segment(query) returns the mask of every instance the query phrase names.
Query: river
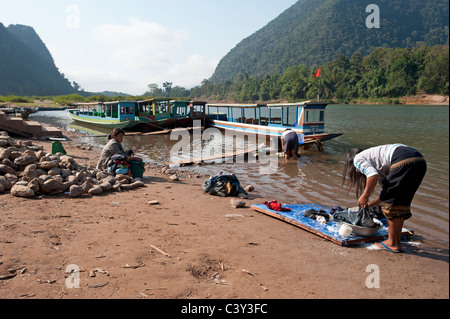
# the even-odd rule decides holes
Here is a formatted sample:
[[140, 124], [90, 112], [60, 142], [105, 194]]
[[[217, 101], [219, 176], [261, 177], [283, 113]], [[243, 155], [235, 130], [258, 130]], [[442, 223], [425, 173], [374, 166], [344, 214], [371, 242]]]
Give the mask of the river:
[[[325, 142], [323, 154], [314, 146], [307, 151], [301, 151], [302, 157], [295, 163], [285, 164], [283, 158], [279, 159], [275, 170], [268, 172], [260, 170], [263, 165], [254, 161], [185, 167], [184, 170], [199, 171], [204, 174], [214, 175], [220, 171], [234, 173], [245, 184], [251, 183], [263, 194], [273, 194], [271, 198], [265, 198], [260, 200], [277, 200], [283, 203], [314, 203], [326, 206], [352, 207], [358, 204], [353, 191], [349, 192], [342, 187], [343, 154], [350, 148], [357, 147], [364, 149], [383, 144], [402, 143], [413, 147], [420, 151], [427, 160], [428, 168], [427, 174], [412, 203], [413, 217], [406, 222], [405, 226], [414, 230], [418, 238], [424, 238], [448, 247], [449, 239], [449, 106], [381, 105], [328, 105], [326, 113], [326, 131], [332, 133], [344, 133], [339, 138]], [[131, 148], [148, 162], [164, 163], [170, 160], [171, 149], [179, 141], [170, 139], [169, 134], [155, 136], [127, 136], [124, 140], [125, 148]], [[109, 132], [98, 128], [85, 128], [72, 122], [71, 118], [63, 111], [45, 111], [31, 115], [30, 119], [70, 130]], [[100, 148], [106, 143], [106, 138], [93, 138], [86, 135], [85, 141]]]

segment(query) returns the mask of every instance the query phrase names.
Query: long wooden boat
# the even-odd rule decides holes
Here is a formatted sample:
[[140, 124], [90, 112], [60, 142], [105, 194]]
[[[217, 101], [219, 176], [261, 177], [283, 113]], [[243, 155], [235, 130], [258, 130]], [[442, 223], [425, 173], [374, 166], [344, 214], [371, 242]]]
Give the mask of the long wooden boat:
[[325, 110], [328, 103], [307, 101], [300, 103], [269, 104], [265, 105], [259, 104], [207, 104], [209, 125], [224, 130], [229, 130], [237, 133], [262, 135], [266, 137], [267, 142], [274, 137], [278, 138], [280, 148], [281, 136], [286, 129], [289, 128], [295, 131], [299, 137], [300, 144], [306, 147], [310, 144], [315, 143], [322, 152], [323, 142], [337, 137], [343, 135], [340, 133], [325, 133]]
[[172, 116], [170, 99], [160, 98], [155, 98], [153, 99], [149, 99], [136, 102], [136, 120], [139, 124], [139, 128], [144, 131], [149, 131], [165, 129], [170, 127], [174, 125], [176, 121]]
[[205, 109], [206, 102], [199, 101], [160, 99], [150, 99], [152, 100], [141, 101], [137, 102], [137, 119], [139, 123], [151, 128], [154, 127], [167, 129], [168, 128], [185, 127], [192, 126], [193, 119], [200, 119], [205, 117]]
[[146, 132], [178, 127], [185, 127], [191, 124], [193, 119], [205, 113], [204, 108], [205, 102], [198, 102], [203, 103], [203, 112], [199, 115], [196, 110], [197, 102], [189, 101], [178, 101], [161, 98], [156, 98], [136, 102], [132, 101], [99, 102], [91, 103], [79, 103], [74, 106], [77, 108], [67, 110], [68, 114], [76, 121], [93, 125], [109, 128], [137, 129]]
[[80, 122], [108, 128], [113, 128], [117, 127], [127, 129], [134, 127], [136, 125], [135, 108], [135, 102], [127, 101], [117, 101], [113, 102], [105, 102], [83, 103], [76, 103], [76, 108], [67, 110], [70, 117], [74, 120]]

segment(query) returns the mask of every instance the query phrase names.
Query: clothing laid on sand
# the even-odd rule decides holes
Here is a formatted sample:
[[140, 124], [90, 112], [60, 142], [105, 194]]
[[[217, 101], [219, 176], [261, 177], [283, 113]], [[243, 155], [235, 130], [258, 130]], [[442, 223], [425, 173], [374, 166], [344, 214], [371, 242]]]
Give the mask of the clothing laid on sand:
[[402, 217], [406, 220], [412, 216], [410, 209], [411, 202], [425, 175], [427, 168], [426, 162], [422, 154], [413, 148], [400, 144], [390, 144], [371, 148], [356, 155], [354, 159], [354, 164], [357, 170], [369, 177], [379, 174], [378, 180], [382, 188], [380, 195], [381, 205], [382, 211], [386, 218], [391, 219]]

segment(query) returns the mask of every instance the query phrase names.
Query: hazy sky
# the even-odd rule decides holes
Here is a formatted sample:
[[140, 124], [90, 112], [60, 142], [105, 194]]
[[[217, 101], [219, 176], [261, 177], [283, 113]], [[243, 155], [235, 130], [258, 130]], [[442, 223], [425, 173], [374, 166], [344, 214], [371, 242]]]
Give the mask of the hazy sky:
[[0, 0], [0, 22], [7, 26], [11, 24], [21, 24], [32, 26], [47, 46], [55, 61], [57, 67], [71, 82], [76, 81], [86, 91], [95, 92], [109, 90], [137, 95], [145, 93], [148, 84], [155, 83], [162, 87], [162, 83], [167, 81], [188, 88], [198, 85], [212, 75], [220, 59], [241, 41], [263, 27], [298, 0], [167, 0], [163, 1], [149, 0], [75, 0], [71, 1], [51, 0]]

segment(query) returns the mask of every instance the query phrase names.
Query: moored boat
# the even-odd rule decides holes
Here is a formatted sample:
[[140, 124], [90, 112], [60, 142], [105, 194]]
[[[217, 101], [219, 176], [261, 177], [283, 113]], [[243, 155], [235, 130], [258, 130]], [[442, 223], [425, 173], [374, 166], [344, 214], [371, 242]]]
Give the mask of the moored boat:
[[170, 99], [160, 98], [154, 98], [135, 102], [136, 104], [136, 120], [139, 124], [139, 128], [146, 131], [159, 130], [165, 129], [171, 127], [177, 120], [171, 116], [171, 106]]
[[76, 103], [76, 108], [67, 110], [68, 114], [73, 120], [98, 126], [110, 128], [118, 127], [124, 129], [129, 129], [134, 127], [137, 123], [135, 115], [135, 102], [129, 101], [116, 101], [112, 102]]
[[172, 100], [171, 103], [171, 116], [176, 119], [176, 127], [185, 127], [193, 125], [193, 120], [204, 120], [206, 115], [206, 102], [202, 101], [178, 100]]
[[205, 108], [206, 102], [173, 100], [166, 98], [155, 98], [135, 102], [135, 101], [98, 102], [88, 103], [76, 103], [73, 108], [66, 111], [76, 121], [93, 125], [110, 128], [118, 127], [124, 129], [129, 129], [138, 130], [146, 132], [158, 130], [164, 130], [168, 128], [185, 127], [192, 124], [193, 119], [202, 119], [205, 115]]
[[179, 127], [186, 127], [192, 123], [192, 120], [190, 116], [190, 101], [186, 100], [172, 100], [171, 102], [170, 100], [171, 108], [171, 117], [175, 119], [176, 126]]
[[207, 102], [203, 101], [190, 101], [190, 111], [189, 116], [193, 119], [204, 119], [206, 115], [206, 108]]
[[262, 105], [260, 104], [207, 104], [210, 126], [243, 134], [255, 134], [261, 136], [265, 136], [267, 141], [274, 137], [278, 138], [280, 143], [281, 136], [286, 129], [289, 128], [295, 131], [299, 137], [299, 142], [306, 147], [313, 143], [317, 145], [322, 152], [322, 146], [324, 141], [340, 136], [340, 133], [325, 133], [325, 110], [328, 103], [320, 102], [309, 102], [295, 103], [273, 104]]

